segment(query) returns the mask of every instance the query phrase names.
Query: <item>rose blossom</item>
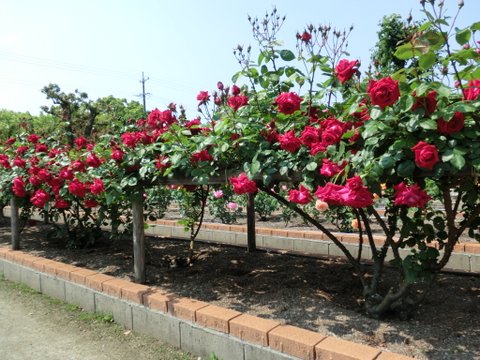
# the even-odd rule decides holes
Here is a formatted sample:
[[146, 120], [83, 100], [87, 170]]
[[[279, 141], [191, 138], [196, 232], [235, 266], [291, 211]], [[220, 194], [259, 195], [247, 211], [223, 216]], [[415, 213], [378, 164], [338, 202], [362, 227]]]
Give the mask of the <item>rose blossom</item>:
[[412, 107], [412, 110], [416, 110], [418, 108], [423, 108], [425, 112], [425, 116], [430, 116], [436, 110], [437, 102], [436, 96], [437, 94], [435, 90], [431, 90], [427, 95], [427, 96], [416, 97], [415, 91], [413, 95], [414, 96], [416, 101]]
[[470, 80], [466, 89], [464, 89], [464, 96], [466, 100], [476, 100], [480, 95], [480, 79], [475, 79], [477, 80]]
[[46, 144], [41, 143], [37, 143], [39, 144], [36, 144], [35, 151], [38, 153], [44, 153], [48, 152], [48, 148]]
[[172, 124], [177, 122], [177, 120], [175, 116], [172, 111], [172, 110], [169, 109], [164, 111], [161, 111], [157, 108], [156, 108], [150, 112], [147, 119], [147, 123], [151, 128], [155, 128], [157, 129], [169, 127]]
[[26, 196], [26, 191], [25, 187], [26, 185], [23, 179], [19, 177], [17, 177], [13, 179], [12, 184], [13, 182], [12, 190], [15, 196], [19, 197], [23, 197], [22, 198]]
[[214, 198], [217, 199], [221, 198], [225, 195], [224, 194], [222, 190], [215, 190], [213, 193]]
[[84, 137], [79, 137], [74, 140], [74, 144], [75, 143], [77, 150], [79, 150], [85, 148], [88, 143], [88, 140]]
[[92, 199], [85, 199], [83, 204], [85, 208], [93, 208], [97, 206], [98, 204], [98, 202], [96, 200]]
[[234, 95], [235, 96], [240, 94], [241, 90], [238, 86], [234, 84], [233, 86], [232, 84], [231, 91], [232, 95]]
[[291, 92], [284, 92], [276, 97], [275, 104], [279, 105], [278, 106], [278, 110], [279, 112], [287, 115], [291, 114], [300, 109], [300, 105], [303, 99], [296, 94], [297, 93]]
[[348, 162], [344, 161], [340, 164], [333, 162], [328, 159], [323, 159], [322, 162], [322, 166], [320, 170], [320, 174], [325, 176], [330, 177], [334, 176], [340, 173], [346, 167], [347, 163]]
[[192, 163], [196, 163], [202, 161], [212, 161], [213, 159], [213, 157], [209, 154], [207, 150], [203, 149], [202, 151], [196, 152], [191, 155], [191, 159], [190, 159]]
[[117, 162], [121, 162], [123, 159], [124, 153], [121, 149], [117, 148], [116, 148], [114, 149], [113, 149], [110, 157]]
[[342, 204], [338, 195], [338, 192], [344, 188], [340, 185], [339, 185], [332, 183], [328, 182], [330, 183], [325, 184], [325, 186], [318, 186], [318, 187], [314, 195], [320, 200], [325, 202], [330, 206], [338, 205], [342, 205]]
[[40, 138], [41, 137], [35, 134], [31, 134], [27, 137], [27, 141], [33, 144], [36, 144], [39, 140]]
[[415, 154], [415, 162], [417, 166], [425, 169], [432, 170], [436, 164], [439, 160], [438, 150], [435, 145], [428, 144], [424, 141], [419, 141], [412, 149]]
[[233, 187], [233, 191], [238, 194], [253, 193], [257, 192], [257, 187], [255, 181], [249, 179], [245, 172], [236, 177], [233, 177], [229, 179]]
[[327, 202], [320, 200], [316, 200], [315, 205], [316, 210], [318, 210], [320, 212], [324, 212], [328, 210], [329, 208], [329, 206]]
[[300, 139], [295, 136], [295, 132], [294, 130], [290, 130], [284, 134], [278, 136], [278, 140], [280, 144], [280, 148], [289, 152], [293, 153], [297, 151], [301, 146], [302, 143]]
[[95, 180], [94, 178], [92, 185], [91, 183], [90, 189], [91, 193], [95, 195], [98, 195], [104, 192], [105, 190], [103, 182], [101, 179], [96, 178]]
[[16, 157], [13, 161], [13, 165], [14, 165], [20, 168], [25, 168], [27, 163], [26, 162], [26, 161], [19, 157]]
[[200, 91], [196, 98], [199, 102], [199, 105], [205, 104], [209, 102], [210, 100], [210, 96], [208, 92], [209, 91]]
[[50, 198], [50, 195], [42, 189], [39, 189], [35, 191], [34, 195], [30, 198], [30, 202], [34, 205], [40, 208], [43, 208]]
[[95, 153], [91, 152], [93, 153], [89, 153], [86, 159], [85, 164], [88, 166], [95, 168], [99, 167], [102, 163], [101, 159], [98, 158]]
[[71, 181], [68, 186], [68, 191], [72, 194], [79, 197], [84, 197], [87, 191], [87, 189], [86, 185], [77, 179], [75, 179]]
[[245, 95], [241, 94], [237, 95], [231, 96], [228, 98], [228, 106], [232, 108], [235, 111], [237, 111], [240, 107], [245, 106], [249, 103], [248, 102], [249, 98]]
[[410, 186], [402, 182], [394, 186], [394, 205], [399, 206], [415, 207], [420, 208], [424, 208], [426, 204], [431, 198], [418, 184], [414, 184]]
[[339, 80], [341, 84], [342, 84], [351, 79], [356, 72], [358, 71], [358, 67], [360, 64], [358, 60], [354, 60], [350, 61], [346, 59], [341, 59], [335, 68], [335, 74], [336, 76]]
[[238, 204], [234, 202], [228, 202], [226, 205], [226, 207], [230, 210], [234, 211], [238, 209]]
[[300, 139], [303, 144], [308, 147], [311, 147], [312, 145], [320, 140], [319, 129], [312, 126], [306, 126], [302, 131], [301, 136], [300, 134]]
[[347, 183], [342, 190], [339, 190], [338, 195], [342, 204], [342, 205], [349, 206], [356, 208], [361, 208], [369, 206], [373, 204], [373, 198], [371, 193], [368, 188], [364, 186], [362, 181], [359, 176], [354, 176], [354, 177], [347, 179]]
[[168, 157], [163, 155], [162, 155], [158, 157], [155, 163], [155, 167], [159, 170], [163, 171], [171, 166], [171, 162], [170, 162]]
[[448, 121], [447, 121], [442, 118], [438, 119], [437, 122], [438, 132], [445, 135], [450, 135], [458, 132], [462, 130], [464, 126], [464, 117], [463, 113], [459, 112], [455, 112], [454, 116]]
[[373, 105], [377, 105], [384, 110], [387, 106], [393, 105], [400, 97], [400, 93], [398, 85], [398, 81], [394, 80], [390, 77], [386, 77], [379, 80], [371, 80], [368, 85], [367, 91], [370, 97], [371, 102]]
[[292, 189], [289, 193], [289, 201], [295, 203], [301, 204], [305, 204], [309, 203], [312, 199], [312, 197], [308, 189], [302, 185], [300, 185], [299, 190]]
[[55, 199], [54, 206], [55, 208], [60, 209], [68, 209], [70, 206], [69, 202], [66, 200], [60, 197], [56, 197]]
[[60, 173], [58, 175], [60, 179], [67, 180], [73, 180], [74, 176], [74, 174], [72, 170], [67, 168], [63, 168], [58, 172]]

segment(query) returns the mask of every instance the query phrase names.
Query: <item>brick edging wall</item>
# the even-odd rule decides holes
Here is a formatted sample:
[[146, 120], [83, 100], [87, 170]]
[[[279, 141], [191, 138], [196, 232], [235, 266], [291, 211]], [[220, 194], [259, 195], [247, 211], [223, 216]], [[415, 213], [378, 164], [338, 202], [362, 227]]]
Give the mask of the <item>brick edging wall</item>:
[[[331, 241], [327, 236], [320, 231], [311, 230], [289, 230], [264, 227], [256, 227], [256, 234], [261, 235], [267, 235], [294, 238], [301, 238], [326, 241]], [[203, 229], [234, 232], [247, 233], [247, 228], [243, 225], [231, 225], [203, 222], [202, 227]], [[480, 243], [467, 242], [455, 244], [454, 253], [459, 253], [480, 254]], [[337, 236], [342, 243], [358, 243], [358, 233], [346, 233], [334, 232], [333, 234]], [[149, 224], [153, 224], [177, 227], [184, 227], [175, 220], [170, 220], [160, 219], [153, 222], [149, 222]], [[385, 240], [384, 236], [375, 235], [374, 238], [376, 245], [382, 245]], [[437, 248], [438, 248], [438, 242], [432, 242], [431, 244]]]
[[130, 329], [155, 336], [181, 349], [203, 356], [207, 356], [214, 353], [223, 360], [290, 359], [300, 359], [317, 360], [323, 359], [406, 360], [411, 358], [372, 347], [340, 339], [290, 325], [283, 325], [277, 321], [253, 316], [192, 299], [165, 292], [160, 289], [134, 283], [90, 270], [35, 256], [22, 252], [0, 247], [0, 272], [9, 280], [23, 283], [36, 290], [69, 303], [75, 304], [91, 312], [111, 312], [116, 322]]

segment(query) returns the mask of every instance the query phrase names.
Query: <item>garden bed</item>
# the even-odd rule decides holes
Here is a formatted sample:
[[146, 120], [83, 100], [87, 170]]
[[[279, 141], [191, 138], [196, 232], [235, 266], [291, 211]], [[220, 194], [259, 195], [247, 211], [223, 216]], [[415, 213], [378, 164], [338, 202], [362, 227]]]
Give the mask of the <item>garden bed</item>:
[[[367, 318], [362, 314], [361, 289], [357, 280], [352, 276], [350, 265], [339, 259], [310, 258], [265, 251], [247, 253], [242, 249], [221, 245], [199, 244], [200, 255], [194, 265], [189, 267], [172, 267], [172, 259], [184, 256], [187, 250], [187, 243], [181, 240], [158, 238], [147, 238], [147, 281], [150, 286], [157, 286], [181, 296], [186, 296], [261, 317], [276, 319], [289, 324], [400, 353], [422, 359], [471, 359], [480, 357], [480, 276], [442, 273], [430, 291], [424, 304], [410, 321], [403, 321], [393, 317], [382, 321]], [[87, 268], [117, 277], [128, 279], [133, 279], [133, 259], [131, 239], [112, 241], [103, 238], [94, 248], [66, 250], [64, 240], [46, 240], [49, 226], [36, 224], [25, 228], [21, 238], [22, 250], [36, 255]], [[1, 228], [0, 244], [7, 245], [10, 240], [10, 225], [4, 221]], [[387, 276], [387, 281], [394, 281], [391, 276]]]

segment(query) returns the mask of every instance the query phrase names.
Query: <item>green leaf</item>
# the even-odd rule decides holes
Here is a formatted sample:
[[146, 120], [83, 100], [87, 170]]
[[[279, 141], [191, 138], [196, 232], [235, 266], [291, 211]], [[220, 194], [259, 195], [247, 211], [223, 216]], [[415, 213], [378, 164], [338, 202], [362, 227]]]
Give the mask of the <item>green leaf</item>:
[[280, 57], [285, 61], [291, 61], [295, 59], [295, 56], [293, 52], [289, 50], [282, 50], [278, 53], [280, 53]]
[[307, 164], [306, 169], [309, 171], [314, 171], [317, 167], [317, 163], [315, 162], [311, 162]]
[[415, 169], [415, 164], [414, 162], [410, 160], [408, 160], [401, 162], [397, 167], [397, 174], [402, 177], [408, 177], [412, 176]]
[[437, 123], [435, 120], [429, 119], [427, 120], [425, 120], [420, 123], [420, 127], [426, 130], [436, 130], [437, 128]]
[[471, 30], [476, 31], [480, 30], [480, 22], [476, 22], [474, 23], [470, 26]]
[[255, 176], [259, 171], [261, 167], [261, 166], [260, 162], [256, 159], [255, 158], [252, 162], [250, 169], [252, 176]]
[[468, 28], [467, 28], [460, 30], [461, 29], [456, 29], [457, 31], [455, 37], [456, 40], [459, 45], [463, 45], [469, 42], [472, 34], [470, 29]]
[[450, 164], [455, 168], [459, 170], [463, 169], [463, 166], [464, 168], [466, 162], [464, 156], [459, 153], [454, 151], [452, 159], [450, 160]]
[[406, 60], [414, 57], [418, 54], [416, 54], [412, 44], [411, 43], [407, 43], [398, 47], [397, 48], [394, 54], [398, 59], [402, 60]]
[[382, 169], [388, 169], [394, 166], [396, 161], [393, 157], [388, 154], [384, 154], [380, 159], [379, 164]]
[[430, 69], [436, 62], [436, 56], [434, 52], [427, 52], [427, 53], [420, 56], [419, 59], [419, 66], [424, 70]]
[[375, 107], [371, 109], [370, 116], [372, 120], [375, 120], [379, 118], [382, 114], [383, 113], [381, 109], [377, 107]]

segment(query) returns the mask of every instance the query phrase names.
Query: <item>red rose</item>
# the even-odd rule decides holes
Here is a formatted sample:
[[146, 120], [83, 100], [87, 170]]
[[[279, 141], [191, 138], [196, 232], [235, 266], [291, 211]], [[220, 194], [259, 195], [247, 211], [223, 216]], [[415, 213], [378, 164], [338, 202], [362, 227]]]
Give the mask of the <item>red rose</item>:
[[26, 185], [23, 179], [19, 177], [17, 177], [13, 179], [13, 183], [12, 190], [15, 196], [20, 197], [22, 198], [26, 196], [26, 192], [25, 185]]
[[333, 162], [328, 159], [323, 159], [322, 162], [322, 166], [320, 170], [320, 174], [329, 177], [335, 176], [336, 175], [343, 171], [347, 164], [346, 160], [340, 164]]
[[121, 162], [123, 160], [124, 152], [120, 149], [117, 148], [113, 149], [110, 157], [117, 162]]
[[319, 141], [320, 141], [319, 130], [319, 129], [312, 126], [306, 126], [303, 130], [300, 136], [301, 141], [305, 146], [310, 147], [315, 143]]
[[464, 96], [466, 100], [476, 100], [480, 95], [480, 79], [475, 79], [477, 80], [470, 80], [466, 89], [464, 89]]
[[18, 157], [13, 160], [13, 165], [14, 165], [20, 168], [25, 168], [27, 163], [26, 162], [26, 161]]
[[41, 181], [46, 182], [50, 180], [52, 176], [49, 172], [48, 170], [42, 168], [37, 171], [36, 174]]
[[241, 107], [247, 105], [249, 100], [247, 96], [245, 95], [240, 94], [238, 95], [230, 96], [228, 99], [228, 106], [235, 110], [236, 111]]
[[414, 184], [409, 186], [403, 182], [394, 186], [394, 205], [399, 206], [415, 207], [420, 208], [424, 208], [426, 204], [431, 198], [424, 190], [422, 190], [418, 184]]
[[240, 94], [241, 90], [237, 85], [233, 85], [231, 89], [232, 96], [233, 95], [235, 96]]
[[394, 80], [390, 77], [386, 77], [379, 80], [371, 80], [368, 86], [367, 91], [370, 97], [372, 104], [380, 106], [383, 109], [388, 106], [392, 105], [397, 101], [400, 96], [400, 93], [398, 85], [398, 81]]
[[43, 144], [44, 143], [40, 143], [36, 145], [35, 150], [38, 153], [44, 153], [48, 152], [48, 148], [47, 145]]
[[77, 150], [81, 150], [81, 149], [85, 148], [88, 143], [88, 140], [84, 137], [77, 137], [74, 142], [76, 146]]
[[60, 173], [58, 175], [60, 179], [67, 180], [73, 180], [74, 176], [74, 175], [73, 171], [67, 168], [63, 168], [58, 172]]
[[301, 34], [297, 34], [296, 38], [306, 43], [309, 43], [312, 37], [311, 33], [305, 31]]
[[85, 199], [83, 204], [85, 208], [93, 208], [97, 206], [98, 204], [99, 203], [95, 200], [91, 199]]
[[158, 128], [156, 129], [168, 127], [170, 125], [177, 122], [177, 120], [175, 116], [172, 111], [172, 110], [169, 109], [164, 111], [160, 111], [160, 110], [156, 108], [149, 113], [147, 120], [147, 124], [152, 128]]
[[72, 194], [78, 197], [84, 197], [87, 191], [87, 189], [86, 185], [77, 179], [75, 179], [71, 181], [68, 186], [68, 191]]
[[85, 172], [85, 164], [80, 160], [76, 160], [71, 163], [71, 169], [78, 172]]
[[192, 154], [191, 159], [190, 159], [192, 163], [196, 163], [200, 161], [213, 161], [213, 157], [209, 154], [207, 150], [206, 151], [205, 149], [198, 152]]
[[245, 173], [241, 173], [238, 177], [233, 177], [229, 179], [233, 187], [233, 191], [237, 194], [253, 193], [257, 192], [257, 187], [255, 181], [249, 179], [247, 175]]
[[445, 135], [450, 135], [458, 132], [462, 130], [464, 126], [464, 117], [463, 113], [457, 112], [455, 112], [454, 116], [448, 121], [446, 121], [442, 118], [438, 119], [437, 122], [438, 132]]
[[29, 177], [29, 182], [33, 187], [37, 187], [43, 184], [43, 181], [36, 176], [34, 175], [33, 175]]
[[164, 156], [159, 156], [157, 159], [155, 164], [156, 168], [162, 171], [165, 169], [169, 168], [171, 166], [171, 162], [170, 162], [168, 157]]
[[342, 205], [342, 204], [339, 197], [339, 191], [343, 189], [344, 188], [340, 185], [334, 184], [329, 182], [322, 187], [320, 186], [319, 185], [314, 195], [320, 200], [325, 201], [328, 205], [332, 206], [337, 205]]
[[342, 84], [351, 79], [356, 72], [358, 71], [358, 67], [360, 64], [358, 60], [354, 60], [350, 61], [346, 59], [341, 59], [335, 68], [335, 74], [336, 76]]
[[40, 208], [43, 208], [50, 198], [50, 195], [47, 193], [42, 189], [39, 189], [35, 191], [34, 195], [30, 198], [30, 202], [34, 205]]
[[417, 166], [425, 169], [432, 170], [437, 162], [439, 161], [438, 150], [435, 145], [429, 144], [423, 141], [419, 141], [412, 149], [415, 154], [415, 162]]
[[276, 98], [275, 102], [278, 106], [278, 110], [280, 113], [287, 114], [291, 114], [300, 109], [300, 105], [302, 101], [302, 98], [297, 95], [296, 93], [290, 92], [283, 92]]
[[28, 146], [22, 145], [24, 146], [19, 146], [16, 151], [17, 155], [21, 155], [25, 153], [29, 148]]
[[290, 130], [284, 134], [278, 136], [278, 141], [280, 144], [281, 149], [285, 150], [292, 153], [297, 151], [301, 146], [301, 140], [295, 136], [295, 134], [294, 130]]
[[95, 195], [98, 195], [104, 192], [105, 190], [104, 185], [102, 180], [97, 178], [98, 179], [94, 179], [92, 185], [91, 183], [90, 189], [91, 193]]
[[35, 134], [31, 134], [27, 137], [27, 141], [33, 144], [36, 144], [39, 140], [40, 138], [41, 137]]
[[97, 157], [95, 153], [89, 153], [87, 157], [85, 163], [88, 166], [95, 168], [99, 167], [102, 163], [102, 161]]
[[300, 185], [299, 190], [292, 189], [289, 193], [289, 201], [294, 203], [303, 204], [308, 204], [312, 199], [312, 197], [308, 189], [302, 185]]
[[55, 200], [54, 207], [58, 209], [68, 209], [70, 206], [69, 202], [67, 200], [63, 199], [60, 197], [56, 197]]
[[338, 195], [342, 205], [348, 206], [356, 208], [361, 208], [369, 206], [373, 204], [373, 197], [371, 193], [368, 188], [364, 186], [360, 176], [356, 176], [351, 178], [347, 179], [347, 183], [342, 189], [338, 191]]
[[208, 92], [209, 91], [200, 91], [196, 98], [199, 102], [199, 105], [205, 104], [209, 102], [210, 100], [210, 96]]
[[425, 112], [425, 116], [429, 116], [434, 112], [435, 112], [437, 104], [436, 96], [437, 94], [435, 90], [431, 90], [427, 95], [427, 96], [420, 97], [416, 97], [416, 95], [414, 92], [413, 96], [415, 97], [416, 101], [412, 107], [412, 110], [416, 110], [418, 108], [422, 108]]

